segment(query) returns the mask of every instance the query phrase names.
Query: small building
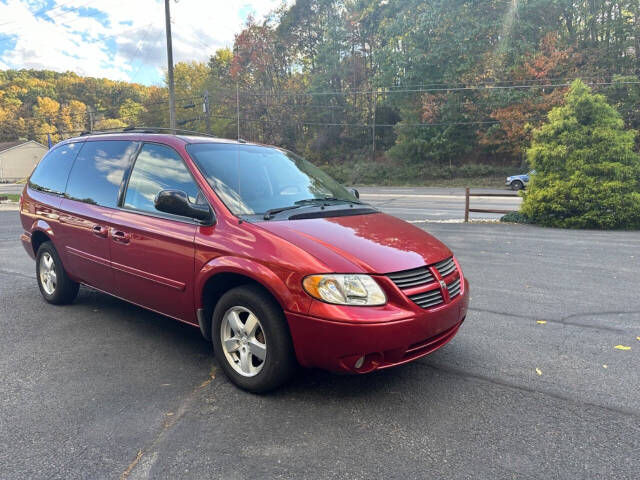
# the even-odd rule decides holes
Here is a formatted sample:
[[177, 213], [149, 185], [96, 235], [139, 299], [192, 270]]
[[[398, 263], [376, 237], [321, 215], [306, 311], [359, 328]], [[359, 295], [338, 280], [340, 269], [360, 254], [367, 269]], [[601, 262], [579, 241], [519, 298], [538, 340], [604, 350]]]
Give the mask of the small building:
[[47, 147], [33, 140], [21, 140], [10, 142], [0, 142], [0, 182], [14, 182], [24, 179], [30, 175], [32, 171], [48, 150]]

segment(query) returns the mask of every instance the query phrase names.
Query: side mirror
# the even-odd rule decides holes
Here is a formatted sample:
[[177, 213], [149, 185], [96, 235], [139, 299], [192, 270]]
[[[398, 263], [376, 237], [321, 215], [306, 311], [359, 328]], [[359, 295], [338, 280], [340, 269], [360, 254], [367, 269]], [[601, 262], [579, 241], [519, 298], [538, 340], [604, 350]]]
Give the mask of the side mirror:
[[213, 219], [213, 215], [209, 206], [193, 204], [189, 202], [187, 194], [183, 191], [175, 190], [162, 190], [157, 195], [154, 203], [156, 209], [162, 212], [196, 219], [202, 222], [212, 223]]
[[349, 192], [357, 198], [359, 199], [360, 197], [359, 191], [355, 188], [348, 188]]

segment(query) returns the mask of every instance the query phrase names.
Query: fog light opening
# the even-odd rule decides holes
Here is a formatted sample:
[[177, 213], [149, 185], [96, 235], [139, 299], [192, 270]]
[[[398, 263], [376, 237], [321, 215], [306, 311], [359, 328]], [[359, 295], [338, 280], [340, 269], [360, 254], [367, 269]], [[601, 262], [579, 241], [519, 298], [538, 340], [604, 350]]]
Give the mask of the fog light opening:
[[365, 357], [364, 355], [357, 359], [354, 365], [355, 369], [360, 369], [364, 365]]

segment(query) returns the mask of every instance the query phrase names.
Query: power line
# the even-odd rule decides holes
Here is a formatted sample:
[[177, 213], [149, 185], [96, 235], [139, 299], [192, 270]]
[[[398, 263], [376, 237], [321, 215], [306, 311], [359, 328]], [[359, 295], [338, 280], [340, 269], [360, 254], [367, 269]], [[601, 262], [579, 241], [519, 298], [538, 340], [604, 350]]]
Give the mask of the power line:
[[[571, 83], [548, 84], [530, 85], [512, 85], [508, 86], [492, 85], [470, 85], [462, 87], [454, 87], [432, 88], [425, 89], [421, 88], [403, 89], [399, 89], [391, 90], [387, 87], [376, 90], [319, 92], [259, 92], [241, 91], [242, 96], [264, 97], [271, 96], [330, 96], [369, 95], [376, 94], [381, 95], [385, 94], [408, 93], [450, 92], [463, 91], [479, 91], [530, 89], [537, 89], [567, 87], [571, 86]], [[640, 85], [640, 81], [626, 81], [624, 82], [586, 82], [585, 84], [591, 86], [626, 85]]]
[[[138, 75], [145, 63], [145, 60], [148, 58], [150, 51], [148, 53], [143, 56], [141, 62], [140, 60], [140, 64], [136, 70], [136, 71], [131, 77], [130, 75], [130, 80], [132, 81], [137, 78]], [[154, 37], [153, 41], [154, 45], [161, 37], [164, 32], [160, 29], [159, 28], [157, 35]]]
[[[548, 77], [526, 78], [515, 80], [495, 80], [483, 82], [478, 82], [474, 85], [487, 85], [514, 84], [518, 83], [519, 84], [531, 82], [556, 82], [560, 81], [564, 83], [578, 79], [582, 80], [589, 79], [601, 79], [610, 78], [612, 79], [617, 76], [636, 76], [632, 73], [605, 73], [607, 74], [588, 76], [566, 77]], [[464, 82], [442, 82], [438, 83], [400, 85], [389, 87], [380, 87], [385, 89], [404, 88], [437, 87], [450, 86], [456, 87], [465, 86], [469, 86], [469, 84]]]

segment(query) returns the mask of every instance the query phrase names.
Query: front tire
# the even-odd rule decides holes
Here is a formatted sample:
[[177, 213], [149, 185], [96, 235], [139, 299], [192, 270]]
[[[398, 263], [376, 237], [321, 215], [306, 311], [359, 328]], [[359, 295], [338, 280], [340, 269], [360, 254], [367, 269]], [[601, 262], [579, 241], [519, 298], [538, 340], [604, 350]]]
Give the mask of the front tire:
[[284, 314], [279, 305], [262, 288], [252, 285], [246, 285], [229, 290], [218, 301], [212, 317], [212, 335], [215, 357], [228, 378], [239, 387], [251, 392], [260, 393], [272, 390], [282, 385], [292, 377], [297, 365], [290, 335]]
[[76, 298], [79, 288], [79, 284], [71, 280], [66, 273], [64, 269], [58, 253], [52, 243], [49, 241], [43, 243], [39, 248], [36, 257], [36, 275], [39, 288], [44, 299], [49, 303], [59, 305], [71, 303]]
[[511, 183], [511, 189], [515, 191], [523, 190], [524, 186], [523, 182], [519, 180], [516, 180]]

